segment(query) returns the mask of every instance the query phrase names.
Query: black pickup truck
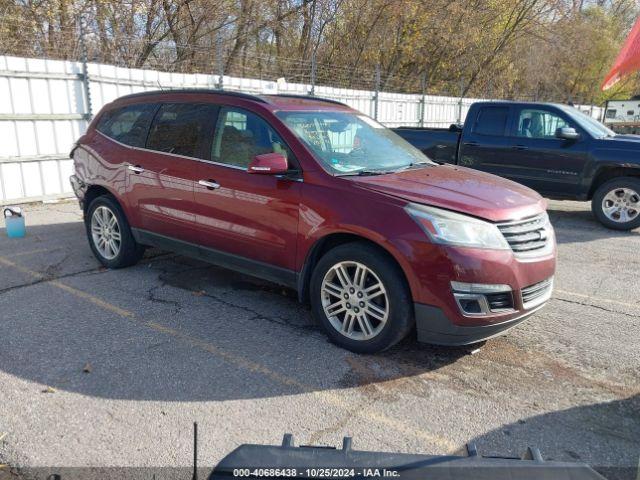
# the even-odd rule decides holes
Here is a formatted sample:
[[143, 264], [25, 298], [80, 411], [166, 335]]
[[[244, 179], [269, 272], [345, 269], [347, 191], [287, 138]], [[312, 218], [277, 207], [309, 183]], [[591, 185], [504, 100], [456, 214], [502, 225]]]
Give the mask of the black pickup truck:
[[550, 198], [581, 200], [591, 200], [593, 213], [601, 223], [612, 229], [627, 230], [640, 226], [640, 135], [618, 135], [591, 117], [570, 106], [546, 103], [504, 102], [477, 102], [471, 106], [463, 126], [453, 125], [447, 129], [401, 127], [393, 130], [436, 162], [457, 164], [502, 176], [523, 184]]

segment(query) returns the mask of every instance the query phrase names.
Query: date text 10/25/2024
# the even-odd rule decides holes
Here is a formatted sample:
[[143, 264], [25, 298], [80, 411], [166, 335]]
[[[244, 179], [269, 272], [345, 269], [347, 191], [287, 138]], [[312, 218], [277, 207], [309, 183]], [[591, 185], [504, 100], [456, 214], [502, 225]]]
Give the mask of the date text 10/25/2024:
[[374, 478], [392, 478], [401, 476], [398, 471], [394, 470], [379, 468], [361, 468], [357, 469], [351, 468], [256, 468], [251, 469], [248, 468], [244, 469], [233, 469], [233, 477], [266, 478], [266, 477], [293, 478], [299, 477], [306, 478], [349, 478], [353, 477]]

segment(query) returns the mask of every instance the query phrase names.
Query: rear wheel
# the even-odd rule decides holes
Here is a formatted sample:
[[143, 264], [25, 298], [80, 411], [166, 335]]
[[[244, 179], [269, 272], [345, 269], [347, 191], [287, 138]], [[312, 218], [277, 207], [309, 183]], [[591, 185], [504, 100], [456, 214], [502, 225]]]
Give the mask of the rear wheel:
[[88, 207], [85, 222], [88, 240], [95, 257], [107, 268], [123, 268], [137, 263], [144, 253], [144, 247], [138, 244], [133, 237], [127, 220], [120, 206], [112, 195], [104, 195], [94, 199]]
[[640, 226], [640, 179], [632, 177], [620, 177], [607, 181], [599, 187], [594, 194], [592, 201], [592, 210], [597, 219], [604, 225], [609, 228], [620, 230], [629, 230]]
[[313, 272], [311, 283], [311, 302], [314, 315], [321, 324], [331, 340], [339, 346], [358, 353], [373, 353], [387, 349], [405, 337], [413, 325], [413, 305], [410, 293], [400, 269], [385, 253], [377, 248], [365, 243], [354, 242], [336, 247], [322, 257]]

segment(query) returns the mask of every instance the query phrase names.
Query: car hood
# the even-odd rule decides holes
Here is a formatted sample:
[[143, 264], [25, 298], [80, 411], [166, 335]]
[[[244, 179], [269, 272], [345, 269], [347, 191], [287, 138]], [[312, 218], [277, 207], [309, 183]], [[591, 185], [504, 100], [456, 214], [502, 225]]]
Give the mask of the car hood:
[[604, 148], [624, 149], [626, 148], [636, 150], [640, 149], [640, 135], [624, 134], [626, 135], [617, 135], [613, 137], [606, 137], [598, 140], [598, 148], [606, 147]]
[[620, 134], [613, 137], [608, 137], [605, 139], [609, 140], [616, 141], [624, 140], [636, 142], [640, 142], [640, 135], [630, 134]]
[[344, 177], [367, 189], [401, 198], [411, 202], [439, 207], [463, 213], [496, 222], [517, 219], [541, 213], [546, 207], [546, 202], [538, 193], [520, 184], [489, 174], [457, 166], [440, 165], [373, 176], [354, 176]]

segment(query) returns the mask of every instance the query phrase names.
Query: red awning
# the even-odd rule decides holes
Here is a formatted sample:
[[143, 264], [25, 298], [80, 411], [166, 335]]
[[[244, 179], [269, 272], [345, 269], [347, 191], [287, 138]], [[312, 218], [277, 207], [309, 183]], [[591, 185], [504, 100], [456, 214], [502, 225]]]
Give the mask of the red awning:
[[638, 18], [630, 32], [615, 61], [613, 66], [603, 82], [600, 89], [605, 90], [616, 84], [622, 77], [640, 69], [640, 18]]

